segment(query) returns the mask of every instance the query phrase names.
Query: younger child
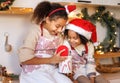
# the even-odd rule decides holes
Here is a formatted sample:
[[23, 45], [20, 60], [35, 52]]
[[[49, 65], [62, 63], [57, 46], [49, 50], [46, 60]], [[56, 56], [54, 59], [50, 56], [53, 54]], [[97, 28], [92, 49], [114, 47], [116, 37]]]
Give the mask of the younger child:
[[[55, 51], [61, 43], [63, 38], [58, 34], [60, 34], [68, 19], [67, 13], [65, 7], [57, 3], [51, 3], [46, 1], [42, 1], [44, 2], [39, 3], [35, 9], [33, 14], [33, 18], [32, 20], [36, 22], [37, 27], [34, 27], [27, 36], [22, 46], [19, 50], [19, 54], [20, 62], [22, 69], [22, 71], [20, 77], [20, 83], [72, 83], [72, 81], [64, 75], [59, 73], [58, 68], [57, 69], [56, 64], [63, 61], [67, 58], [65, 57], [61, 57], [60, 54], [65, 50], [63, 50], [58, 53], [55, 52]], [[72, 6], [74, 7], [73, 9], [76, 7]]]
[[94, 53], [94, 47], [93, 43], [95, 43], [97, 41], [96, 36], [96, 28], [93, 24], [86, 20], [80, 19], [74, 19], [70, 21], [66, 27], [65, 34], [66, 39], [68, 40], [63, 43], [65, 44], [69, 47], [71, 56], [72, 56], [73, 68], [74, 75], [74, 79], [78, 81], [78, 83], [110, 83], [105, 79], [96, 71], [95, 67], [97, 66], [95, 66], [94, 55], [93, 57]]

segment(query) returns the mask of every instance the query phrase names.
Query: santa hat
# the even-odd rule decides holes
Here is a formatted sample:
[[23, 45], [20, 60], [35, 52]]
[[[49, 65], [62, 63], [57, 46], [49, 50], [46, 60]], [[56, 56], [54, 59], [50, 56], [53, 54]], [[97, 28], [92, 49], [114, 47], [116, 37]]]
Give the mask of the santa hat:
[[83, 36], [89, 40], [91, 39], [96, 47], [98, 43], [97, 44], [97, 39], [96, 28], [92, 23], [86, 20], [80, 19], [76, 18], [78, 19], [74, 19], [69, 22], [69, 24], [67, 24], [66, 29], [69, 29], [74, 31]]
[[66, 11], [68, 14], [75, 10], [76, 9], [76, 5], [66, 5], [65, 7]]

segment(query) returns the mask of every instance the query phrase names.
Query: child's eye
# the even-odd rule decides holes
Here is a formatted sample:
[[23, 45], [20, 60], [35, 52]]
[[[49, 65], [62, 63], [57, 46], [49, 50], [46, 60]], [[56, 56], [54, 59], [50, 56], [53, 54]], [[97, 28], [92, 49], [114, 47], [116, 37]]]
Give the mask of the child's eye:
[[56, 26], [56, 28], [59, 28], [59, 26]]
[[56, 25], [56, 28], [62, 27], [60, 25]]
[[73, 39], [77, 40], [79, 38], [76, 37]]
[[68, 39], [75, 39], [75, 40], [79, 38], [77, 37], [69, 37], [67, 36]]

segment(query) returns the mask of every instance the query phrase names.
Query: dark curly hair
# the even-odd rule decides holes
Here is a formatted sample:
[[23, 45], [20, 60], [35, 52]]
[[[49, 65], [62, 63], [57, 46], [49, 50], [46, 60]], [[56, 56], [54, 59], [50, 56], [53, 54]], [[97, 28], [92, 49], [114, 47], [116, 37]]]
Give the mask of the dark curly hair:
[[[58, 3], [51, 3], [47, 1], [42, 1], [44, 2], [40, 2], [36, 7], [33, 14], [32, 19], [33, 20], [38, 24], [44, 21], [44, 20], [49, 14], [50, 13], [54, 10], [59, 8], [63, 8], [65, 7]], [[66, 10], [60, 10], [62, 11], [58, 11], [49, 16], [50, 20], [54, 20], [60, 18], [62, 18], [66, 20], [68, 19], [68, 16]]]

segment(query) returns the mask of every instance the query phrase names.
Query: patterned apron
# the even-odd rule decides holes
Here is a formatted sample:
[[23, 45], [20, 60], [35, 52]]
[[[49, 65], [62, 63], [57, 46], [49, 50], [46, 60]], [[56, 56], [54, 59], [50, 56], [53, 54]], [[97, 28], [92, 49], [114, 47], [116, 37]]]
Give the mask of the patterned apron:
[[[62, 74], [61, 75], [58, 71], [58, 69], [55, 65], [51, 64], [42, 64], [38, 65], [23, 65], [22, 68], [23, 71], [21, 72], [20, 79], [20, 83], [72, 83], [72, 81], [68, 78]], [[55, 50], [60, 44], [60, 38], [57, 37], [57, 36], [52, 40], [49, 39], [44, 37], [42, 32], [41, 35], [36, 45], [35, 54], [36, 57], [43, 58], [41, 57], [45, 58], [50, 57], [54, 54]]]

